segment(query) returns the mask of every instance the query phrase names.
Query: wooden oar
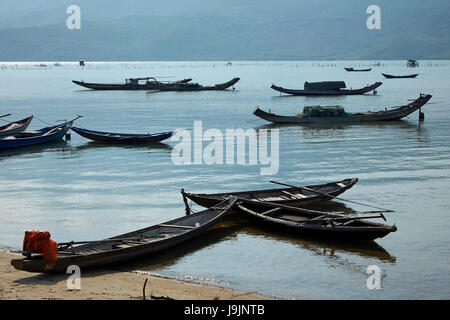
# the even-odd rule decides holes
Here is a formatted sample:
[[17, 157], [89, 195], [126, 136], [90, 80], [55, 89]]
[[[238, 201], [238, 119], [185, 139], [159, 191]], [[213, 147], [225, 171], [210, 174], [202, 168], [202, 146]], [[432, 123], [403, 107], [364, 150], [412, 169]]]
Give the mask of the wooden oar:
[[300, 222], [307, 222], [312, 221], [310, 222], [335, 221], [342, 220], [346, 221], [357, 220], [361, 220], [375, 218], [381, 218], [386, 221], [386, 217], [385, 219], [384, 215], [380, 214], [380, 216], [376, 216], [358, 217], [335, 217], [331, 218], [315, 219], [316, 220], [311, 219], [307, 219], [299, 221]]
[[293, 188], [300, 190], [304, 190], [312, 192], [328, 197], [336, 199], [347, 202], [349, 202], [377, 209], [383, 210], [383, 212], [393, 212], [395, 211], [391, 210], [362, 203], [346, 199], [345, 199], [325, 193], [312, 189], [305, 187], [300, 187], [287, 184], [275, 181], [271, 181], [269, 182]]
[[0, 116], [0, 118], [2, 118], [7, 117], [11, 115], [11, 113], [8, 114]]
[[127, 241], [138, 241], [141, 239], [139, 238], [118, 238], [116, 239], [106, 239], [102, 240], [82, 241], [74, 241], [62, 243], [58, 243], [58, 246], [69, 246], [81, 244], [85, 244], [104, 243], [108, 242]]
[[78, 115], [77, 117], [69, 121], [67, 121], [62, 124], [55, 127], [44, 134], [44, 135], [48, 135], [48, 134], [53, 132], [62, 127], [63, 127], [69, 123], [73, 122], [78, 119], [84, 116]]

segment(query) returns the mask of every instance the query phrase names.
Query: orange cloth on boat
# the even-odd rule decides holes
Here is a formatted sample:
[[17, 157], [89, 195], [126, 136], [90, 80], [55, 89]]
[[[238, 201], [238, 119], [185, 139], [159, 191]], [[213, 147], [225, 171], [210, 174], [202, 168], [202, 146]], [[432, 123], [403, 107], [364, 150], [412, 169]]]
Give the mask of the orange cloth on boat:
[[46, 259], [52, 267], [58, 259], [58, 243], [49, 238], [52, 237], [48, 231], [33, 230], [29, 230], [25, 232], [23, 244], [23, 251], [34, 253], [38, 253]]

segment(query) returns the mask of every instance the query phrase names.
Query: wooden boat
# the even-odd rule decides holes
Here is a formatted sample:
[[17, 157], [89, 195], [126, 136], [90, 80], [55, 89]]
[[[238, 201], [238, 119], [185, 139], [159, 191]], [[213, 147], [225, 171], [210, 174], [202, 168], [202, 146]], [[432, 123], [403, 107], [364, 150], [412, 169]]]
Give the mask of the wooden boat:
[[272, 113], [263, 111], [258, 107], [256, 107], [253, 113], [258, 117], [273, 123], [285, 123], [305, 125], [314, 124], [345, 124], [369, 122], [380, 121], [386, 121], [399, 120], [402, 118], [407, 116], [423, 106], [430, 100], [432, 96], [421, 94], [419, 98], [409, 104], [382, 111], [374, 112], [365, 112], [349, 113], [345, 112], [343, 108], [338, 106], [323, 107], [319, 106], [314, 107], [308, 106], [304, 108], [304, 112], [293, 116], [282, 116]]
[[88, 139], [96, 141], [111, 142], [118, 143], [116, 142], [131, 143], [140, 143], [159, 142], [169, 138], [173, 135], [173, 131], [167, 132], [148, 134], [138, 134], [118, 133], [114, 133], [95, 131], [81, 128], [77, 127], [71, 127], [71, 130]]
[[200, 85], [197, 83], [178, 83], [165, 86], [163, 86], [159, 89], [157, 90], [162, 91], [198, 91], [225, 90], [231, 87], [241, 79], [237, 77], [229, 81], [221, 84], [217, 84], [212, 86], [204, 86]]
[[411, 78], [416, 78], [418, 74], [415, 74], [400, 76], [391, 75], [383, 73], [381, 74], [386, 78], [390, 79], [394, 79]]
[[[203, 194], [187, 193], [182, 190], [182, 196], [188, 198], [199, 205], [205, 207], [211, 207], [222, 201], [227, 197], [232, 196], [239, 198], [242, 202], [243, 199], [263, 201], [269, 201], [278, 204], [283, 204], [291, 206], [301, 206], [315, 202], [329, 200], [330, 197], [317, 193], [320, 192], [333, 196], [337, 196], [341, 194], [352, 187], [358, 182], [358, 178], [351, 178], [340, 181], [317, 185], [312, 185], [303, 187], [304, 189], [300, 190], [297, 188], [284, 188], [257, 190], [236, 192], [232, 192], [211, 194]], [[308, 191], [307, 189], [311, 189], [313, 191]]]
[[34, 131], [24, 131], [17, 134], [4, 137], [0, 137], [0, 150], [22, 147], [46, 143], [58, 140], [63, 138], [67, 132], [71, 127], [73, 123], [78, 117], [73, 120], [63, 123], [63, 124], [51, 127], [47, 127]]
[[218, 222], [231, 211], [236, 201], [236, 198], [230, 198], [212, 208], [163, 223], [103, 240], [95, 241], [60, 243], [58, 249], [58, 261], [51, 267], [43, 257], [36, 255], [32, 255], [19, 259], [12, 259], [11, 264], [17, 269], [31, 272], [64, 273], [69, 265], [77, 265], [82, 269], [103, 267], [111, 264], [129, 261], [138, 258], [151, 255], [159, 251], [170, 249], [200, 235]]
[[[193, 79], [186, 79], [178, 81], [172, 82], [164, 82], [160, 81], [153, 77], [145, 77], [143, 78], [134, 78], [126, 79], [126, 84], [110, 84], [92, 83], [88, 83], [81, 81], [72, 80], [72, 82], [80, 86], [91, 89], [96, 90], [158, 90], [162, 87], [169, 85], [175, 84], [188, 83]], [[145, 81], [145, 83], [140, 83], [140, 81]]]
[[346, 71], [351, 72], [368, 72], [372, 70], [371, 68], [365, 69], [355, 69], [351, 67], [348, 67], [344, 68]]
[[272, 84], [271, 88], [282, 93], [299, 96], [311, 96], [320, 95], [329, 96], [352, 95], [359, 95], [367, 93], [371, 91], [375, 93], [377, 92], [374, 90], [383, 84], [381, 82], [377, 82], [371, 85], [358, 89], [343, 89], [346, 87], [345, 82], [341, 81], [327, 81], [323, 82], [305, 82], [303, 90], [297, 89], [288, 89], [281, 87]]
[[381, 218], [385, 219], [383, 215], [355, 217], [339, 214], [332, 214], [319, 211], [305, 209], [267, 202], [253, 201], [237, 202], [237, 208], [249, 218], [258, 222], [266, 224], [270, 226], [286, 230], [290, 233], [296, 233], [311, 236], [340, 241], [368, 241], [383, 237], [392, 232], [397, 230], [396, 226], [391, 226], [383, 224], [366, 221], [369, 218]]
[[27, 129], [33, 118], [33, 116], [31, 116], [24, 119], [12, 122], [2, 126], [0, 126], [0, 136], [4, 136], [13, 135], [23, 131]]

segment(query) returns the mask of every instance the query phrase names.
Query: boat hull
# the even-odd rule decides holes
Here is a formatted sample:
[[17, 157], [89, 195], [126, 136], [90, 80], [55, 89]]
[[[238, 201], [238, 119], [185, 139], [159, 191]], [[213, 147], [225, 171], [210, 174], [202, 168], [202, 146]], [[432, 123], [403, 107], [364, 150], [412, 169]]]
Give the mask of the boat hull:
[[386, 74], [382, 73], [383, 76], [388, 79], [400, 79], [411, 78], [415, 78], [419, 75], [418, 74], [414, 74], [402, 76], [398, 76]]
[[237, 77], [229, 81], [221, 84], [217, 84], [213, 86], [194, 86], [187, 84], [165, 86], [158, 90], [162, 91], [177, 91], [181, 92], [188, 91], [218, 91], [225, 90], [231, 87], [235, 84], [241, 79]]
[[[166, 86], [171, 85], [166, 83], [156, 82], [150, 82], [143, 84], [130, 83], [122, 84], [112, 84], [90, 83], [80, 81], [72, 80], [73, 83], [78, 85], [82, 87], [94, 90], [158, 90]], [[174, 83], [187, 83], [193, 79], [183, 79]]]
[[88, 139], [95, 141], [109, 142], [118, 143], [146, 143], [159, 142], [165, 140], [169, 138], [173, 135], [173, 132], [167, 132], [151, 134], [132, 134], [116, 133], [112, 133], [96, 131], [89, 130], [76, 127], [72, 127], [71, 129], [78, 134]]
[[12, 122], [6, 125], [0, 127], [0, 136], [7, 136], [16, 134], [24, 131], [27, 129], [33, 118], [33, 116], [31, 116], [24, 119], [17, 121]]
[[271, 86], [272, 89], [279, 92], [297, 96], [331, 96], [354, 95], [361, 95], [373, 91], [383, 84], [381, 82], [378, 82], [366, 87], [358, 89], [350, 89], [328, 90], [308, 90], [288, 89], [274, 85]]

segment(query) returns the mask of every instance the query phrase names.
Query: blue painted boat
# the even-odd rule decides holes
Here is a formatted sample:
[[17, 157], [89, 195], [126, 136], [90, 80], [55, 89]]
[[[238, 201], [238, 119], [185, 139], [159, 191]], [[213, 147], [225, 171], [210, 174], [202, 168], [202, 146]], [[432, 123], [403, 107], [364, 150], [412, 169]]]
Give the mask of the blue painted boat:
[[28, 146], [51, 142], [57, 140], [62, 139], [71, 127], [75, 119], [56, 126], [48, 127], [33, 131], [24, 131], [20, 133], [13, 135], [2, 137], [0, 137], [0, 150], [3, 150]]
[[173, 131], [167, 132], [158, 133], [150, 134], [137, 134], [117, 133], [103, 132], [84, 129], [77, 127], [70, 128], [75, 132], [84, 137], [88, 139], [96, 141], [130, 143], [160, 142], [161, 141], [170, 138], [174, 133]]

